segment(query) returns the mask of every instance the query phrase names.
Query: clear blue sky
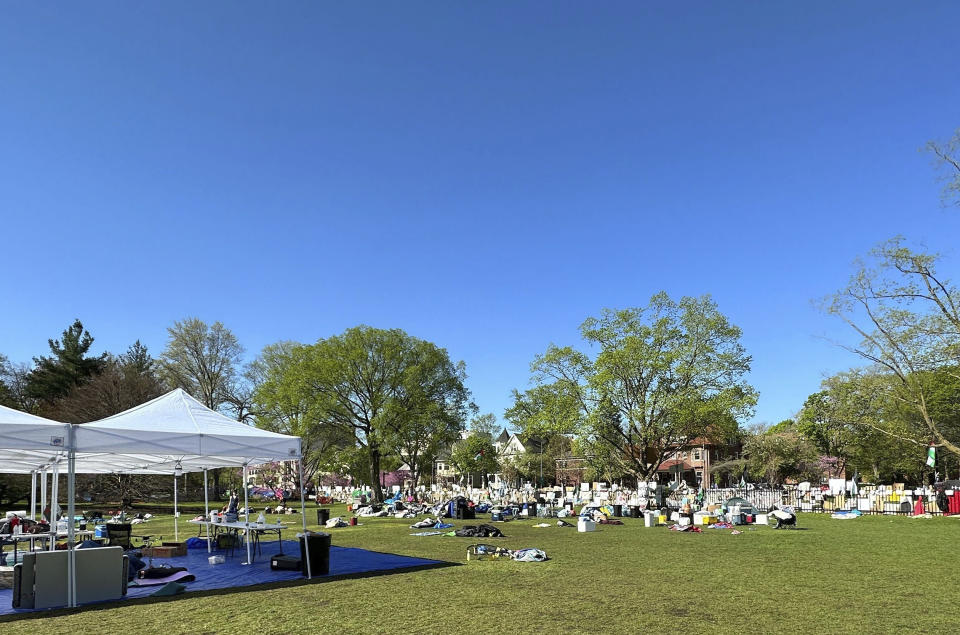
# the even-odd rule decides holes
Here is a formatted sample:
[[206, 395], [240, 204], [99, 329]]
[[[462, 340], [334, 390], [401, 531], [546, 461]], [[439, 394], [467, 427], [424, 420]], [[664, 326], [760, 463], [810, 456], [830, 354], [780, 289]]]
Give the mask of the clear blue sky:
[[793, 414], [824, 377], [858, 361], [817, 337], [847, 334], [810, 304], [844, 284], [854, 258], [897, 232], [947, 253], [953, 271], [960, 270], [960, 213], [941, 210], [936, 175], [920, 146], [960, 127], [960, 5], [955, 2], [651, 2], [593, 3], [153, 2], [40, 3], [0, 1], [0, 209], [4, 267], [0, 282], [0, 353], [27, 362], [77, 317], [93, 332], [97, 350], [122, 351], [138, 337], [159, 355], [172, 321], [189, 316], [226, 323], [252, 354], [277, 339], [313, 341], [359, 323], [399, 328], [437, 343], [468, 364], [469, 385], [480, 408], [502, 417], [512, 387], [527, 387], [530, 360], [550, 343], [579, 343], [578, 324], [604, 307], [641, 306], [661, 288], [675, 297], [710, 293], [737, 325], [754, 360], [751, 380], [761, 393], [756, 421], [776, 422]]

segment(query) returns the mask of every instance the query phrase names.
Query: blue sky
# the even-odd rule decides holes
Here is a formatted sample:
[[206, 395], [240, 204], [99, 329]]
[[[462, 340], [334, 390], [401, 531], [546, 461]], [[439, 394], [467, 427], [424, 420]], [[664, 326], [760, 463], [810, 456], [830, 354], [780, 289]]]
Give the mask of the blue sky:
[[858, 363], [821, 337], [849, 338], [840, 325], [817, 312], [810, 302], [843, 286], [854, 258], [897, 233], [945, 253], [948, 272], [957, 272], [960, 213], [940, 208], [937, 176], [921, 146], [960, 127], [956, 2], [404, 3], [294, 2], [289, 3], [4, 3], [0, 34], [0, 205], [4, 274], [0, 279], [0, 353], [27, 362], [77, 317], [94, 333], [97, 350], [121, 351], [138, 338], [159, 355], [172, 321], [190, 316], [228, 324], [253, 356], [265, 344], [284, 339], [310, 342], [360, 323], [399, 328], [437, 343], [467, 363], [470, 387], [481, 410], [502, 416], [511, 389], [527, 387], [530, 360], [551, 342], [579, 344], [578, 324], [604, 307], [641, 306], [661, 288], [675, 297], [710, 293], [743, 333], [754, 362], [750, 379], [760, 392], [756, 421], [775, 422], [792, 415], [825, 376]]

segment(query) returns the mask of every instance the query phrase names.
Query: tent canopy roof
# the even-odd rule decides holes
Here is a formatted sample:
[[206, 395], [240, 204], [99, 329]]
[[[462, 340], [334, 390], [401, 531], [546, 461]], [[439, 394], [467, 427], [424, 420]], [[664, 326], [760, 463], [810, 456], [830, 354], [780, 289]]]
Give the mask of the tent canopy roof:
[[263, 430], [234, 420], [208, 408], [181, 389], [175, 389], [167, 394], [118, 414], [98, 421], [76, 426], [76, 451], [81, 452], [98, 452], [116, 454], [145, 454], [180, 455], [202, 457], [241, 457], [272, 460], [296, 459], [300, 458], [300, 438]]
[[[158, 398], [111, 417], [94, 422], [72, 426], [76, 453], [76, 473], [139, 473], [172, 474], [178, 463], [184, 472], [199, 471], [220, 467], [237, 467], [281, 460], [300, 459], [301, 447], [299, 437], [270, 432], [234, 420], [206, 407], [180, 388]], [[69, 442], [70, 424], [57, 423], [4, 407], [0, 413], [0, 471], [21, 473], [41, 469], [58, 461], [66, 471], [66, 452]]]
[[66, 445], [69, 428], [68, 424], [61, 423], [2, 406], [0, 406], [0, 448], [20, 450], [49, 450]]

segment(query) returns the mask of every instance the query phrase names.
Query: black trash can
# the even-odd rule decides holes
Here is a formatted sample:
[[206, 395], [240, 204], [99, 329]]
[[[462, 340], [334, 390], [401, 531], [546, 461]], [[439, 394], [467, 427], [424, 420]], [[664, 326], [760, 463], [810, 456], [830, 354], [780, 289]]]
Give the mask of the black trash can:
[[528, 502], [527, 505], [528, 513], [528, 517], [537, 517], [537, 513], [538, 505], [536, 502]]
[[616, 517], [621, 517], [622, 515], [622, 505], [618, 504], [615, 504], [611, 507], [613, 507], [613, 516]]
[[641, 517], [640, 508], [639, 506], [630, 506], [630, 517], [633, 518], [639, 518]]
[[317, 509], [317, 525], [324, 526], [330, 517], [330, 509]]
[[308, 572], [307, 568], [306, 545], [306, 540], [309, 540], [309, 556], [310, 572], [311, 576], [326, 575], [329, 573], [329, 557], [331, 542], [331, 538], [330, 534], [321, 532], [308, 532], [307, 537], [300, 535], [299, 543], [300, 547], [301, 571], [306, 576]]

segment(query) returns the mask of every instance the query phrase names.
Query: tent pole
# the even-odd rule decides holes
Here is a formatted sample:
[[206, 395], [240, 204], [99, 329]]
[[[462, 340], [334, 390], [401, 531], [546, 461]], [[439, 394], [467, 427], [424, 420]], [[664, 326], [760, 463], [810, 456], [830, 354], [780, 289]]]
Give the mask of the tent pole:
[[209, 511], [208, 488], [208, 474], [207, 469], [203, 469], [204, 483], [204, 491], [205, 513], [204, 515], [205, 521], [208, 554], [211, 552], [210, 528], [209, 525]]
[[59, 493], [58, 489], [59, 481], [59, 464], [58, 462], [53, 465], [51, 488], [50, 513], [49, 523], [50, 521], [50, 531], [49, 550], [54, 551], [56, 546], [58, 511], [58, 497]]
[[174, 475], [174, 491], [173, 493], [174, 519], [175, 541], [179, 541], [178, 534], [178, 526], [177, 495], [177, 477], [175, 472]]
[[305, 488], [303, 474], [302, 458], [298, 461], [301, 507], [302, 526], [304, 537], [304, 556], [306, 560], [306, 573], [307, 579], [312, 579], [311, 563], [309, 549], [309, 542], [307, 528], [307, 522], [305, 509], [304, 492]]
[[36, 503], [37, 475], [37, 471], [31, 471], [31, 484], [30, 507], [30, 513], [29, 518], [32, 520], [36, 520]]
[[45, 469], [41, 471], [40, 498], [40, 508], [41, 520], [45, 512], [47, 504], [47, 470]]
[[242, 483], [244, 491], [244, 501], [245, 521], [247, 528], [245, 532], [245, 537], [247, 556], [247, 560], [244, 564], [248, 565], [252, 563], [249, 522], [249, 514], [248, 491], [247, 483], [248, 473], [248, 467], [246, 463], [244, 463], [242, 473]]
[[74, 429], [71, 425], [68, 432], [69, 437], [68, 454], [67, 494], [68, 516], [67, 532], [68, 566], [68, 606], [73, 607], [77, 606], [76, 597], [76, 577], [75, 540], [75, 525], [74, 521], [75, 513], [75, 444], [73, 439]]

